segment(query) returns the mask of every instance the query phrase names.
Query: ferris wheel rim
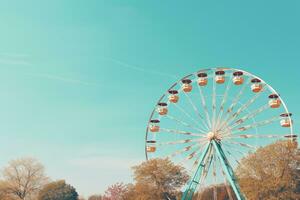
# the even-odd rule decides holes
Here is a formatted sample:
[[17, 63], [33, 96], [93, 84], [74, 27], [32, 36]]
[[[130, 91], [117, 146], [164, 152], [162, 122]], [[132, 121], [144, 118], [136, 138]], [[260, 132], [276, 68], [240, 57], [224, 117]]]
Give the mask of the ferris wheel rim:
[[[235, 68], [219, 67], [211, 67], [213, 68], [208, 68], [199, 70], [195, 72], [185, 76], [174, 83], [171, 86], [159, 99], [156, 104], [156, 105], [160, 103], [163, 98], [167, 96], [168, 92], [169, 91], [173, 89], [176, 86], [181, 84], [182, 80], [184, 80], [192, 76], [198, 76], [196, 75], [202, 72], [207, 72], [211, 71], [222, 70], [236, 72], [238, 71], [243, 72], [243, 73], [245, 76], [255, 78], [261, 80], [261, 81], [269, 90], [270, 91], [275, 94], [279, 94], [273, 87], [269, 84], [263, 79], [258, 76], [251, 73], [247, 71], [240, 69]], [[153, 117], [156, 111], [156, 106], [155, 106], [149, 118], [148, 123], [146, 130], [145, 141], [145, 150], [146, 160], [149, 160], [149, 158], [147, 150], [147, 143], [149, 132], [149, 125], [150, 121]], [[286, 113], [289, 113], [289, 110], [285, 102], [280, 95], [279, 96], [280, 101], [281, 99], [282, 105]], [[293, 124], [292, 122], [290, 128], [289, 126], [290, 132], [290, 136], [293, 136], [294, 133], [293, 128]], [[289, 116], [289, 120], [292, 120], [291, 117], [292, 116]]]

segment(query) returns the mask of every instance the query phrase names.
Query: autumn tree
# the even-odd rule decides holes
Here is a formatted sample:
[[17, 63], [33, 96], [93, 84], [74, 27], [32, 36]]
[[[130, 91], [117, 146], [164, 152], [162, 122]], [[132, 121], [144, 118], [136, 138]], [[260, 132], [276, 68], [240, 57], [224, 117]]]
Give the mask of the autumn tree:
[[127, 190], [125, 194], [123, 194], [123, 200], [135, 200], [137, 199], [137, 195], [135, 185], [133, 184], [127, 184], [126, 187], [127, 185]]
[[45, 185], [48, 180], [45, 174], [43, 165], [36, 160], [31, 158], [23, 158], [21, 159], [13, 160], [9, 162], [8, 166], [3, 169], [3, 175], [5, 188], [2, 190], [5, 194], [11, 198], [16, 198], [23, 200], [29, 200], [38, 193], [41, 188]]
[[141, 164], [137, 166], [133, 167], [134, 173], [134, 179], [136, 182], [135, 186], [136, 198], [138, 200], [159, 200], [163, 199], [163, 194], [167, 192], [168, 193], [173, 195], [177, 193], [184, 184], [188, 181], [189, 177], [183, 167], [178, 165], [174, 165], [169, 159], [152, 159]]
[[104, 200], [124, 200], [124, 197], [128, 191], [128, 186], [122, 183], [116, 183], [109, 187], [108, 188], [105, 192], [103, 199]]
[[68, 184], [63, 180], [58, 181], [54, 182], [53, 182], [46, 185], [40, 192], [38, 196], [38, 200], [78, 200], [78, 194], [75, 189], [75, 188]]
[[193, 200], [205, 200], [214, 199], [214, 189], [217, 193], [216, 200], [230, 200], [228, 199], [236, 200], [236, 198], [231, 186], [223, 184], [217, 184], [219, 185], [215, 185], [208, 187], [207, 187], [202, 190], [198, 192], [194, 195]]
[[11, 195], [8, 189], [8, 184], [4, 181], [0, 181], [0, 200], [17, 200], [20, 198], [16, 199], [18, 198]]
[[300, 165], [299, 152], [297, 149], [297, 143], [289, 141], [281, 141], [259, 149], [254, 153], [250, 154], [242, 160], [236, 172], [239, 179], [239, 183], [243, 192], [246, 196], [248, 200], [293, 200], [300, 199], [299, 182], [299, 171], [298, 169]]
[[89, 197], [88, 200], [103, 200], [103, 197], [100, 195], [93, 195]]

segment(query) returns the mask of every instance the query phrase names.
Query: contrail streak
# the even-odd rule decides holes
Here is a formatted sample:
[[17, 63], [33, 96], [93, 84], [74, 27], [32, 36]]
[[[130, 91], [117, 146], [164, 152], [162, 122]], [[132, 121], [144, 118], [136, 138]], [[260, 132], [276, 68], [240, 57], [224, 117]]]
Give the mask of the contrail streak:
[[9, 65], [25, 65], [27, 66], [32, 65], [28, 62], [23, 60], [10, 59], [4, 58], [0, 58], [0, 64]]
[[38, 73], [27, 73], [28, 75], [44, 78], [55, 80], [57, 80], [65, 82], [78, 84], [90, 86], [103, 86], [97, 83], [85, 81], [80, 80], [76, 79], [68, 78], [60, 76], [48, 74]]
[[0, 64], [9, 65], [26, 65], [28, 66], [32, 64], [28, 62], [25, 58], [29, 56], [28, 55], [22, 54], [14, 54], [4, 53], [0, 53]]
[[119, 60], [111, 58], [103, 57], [105, 59], [111, 61], [124, 67], [129, 69], [145, 73], [150, 73], [162, 76], [168, 77], [173, 79], [177, 79], [179, 78], [174, 75], [166, 73], [158, 72], [159, 71], [148, 70], [136, 65], [129, 64]]

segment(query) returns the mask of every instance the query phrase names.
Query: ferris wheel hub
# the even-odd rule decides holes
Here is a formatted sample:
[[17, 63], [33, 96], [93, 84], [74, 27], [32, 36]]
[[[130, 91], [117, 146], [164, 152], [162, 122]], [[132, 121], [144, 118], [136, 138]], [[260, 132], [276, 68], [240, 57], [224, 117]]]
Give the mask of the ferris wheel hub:
[[220, 134], [217, 132], [209, 132], [207, 135], [207, 139], [210, 141], [215, 140], [220, 141], [222, 139]]

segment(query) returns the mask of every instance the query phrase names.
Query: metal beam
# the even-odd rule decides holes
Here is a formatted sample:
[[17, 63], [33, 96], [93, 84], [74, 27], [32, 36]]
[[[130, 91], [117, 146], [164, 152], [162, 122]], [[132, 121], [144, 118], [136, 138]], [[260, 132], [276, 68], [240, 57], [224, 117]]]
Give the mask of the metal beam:
[[192, 200], [192, 198], [196, 190], [200, 180], [202, 172], [205, 167], [205, 162], [204, 162], [206, 157], [207, 157], [209, 149], [212, 148], [212, 142], [208, 143], [200, 157], [199, 161], [200, 161], [197, 169], [194, 176], [190, 182], [188, 187], [185, 192], [182, 198], [182, 200]]
[[218, 156], [220, 159], [222, 166], [222, 167], [224, 170], [231, 186], [234, 192], [237, 199], [240, 200], [245, 200], [245, 198], [241, 192], [236, 178], [233, 170], [228, 161], [222, 148], [220, 143], [215, 141], [216, 140], [212, 140], [212, 142], [211, 142], [216, 151]]
[[209, 143], [208, 143], [199, 160], [200, 161], [197, 169], [193, 177], [190, 182], [188, 187], [185, 192], [181, 200], [192, 200], [194, 194], [198, 186], [204, 169], [208, 167], [209, 169], [211, 162], [205, 163], [205, 161], [208, 155], [211, 148], [214, 148], [216, 153], [217, 154], [213, 156], [218, 156], [219, 159], [221, 163], [223, 169], [232, 188], [234, 192], [237, 199], [238, 200], [245, 200], [245, 198], [241, 192], [240, 188], [238, 184], [237, 179], [231, 166], [229, 163], [223, 150], [220, 143], [214, 140], [213, 140]]

